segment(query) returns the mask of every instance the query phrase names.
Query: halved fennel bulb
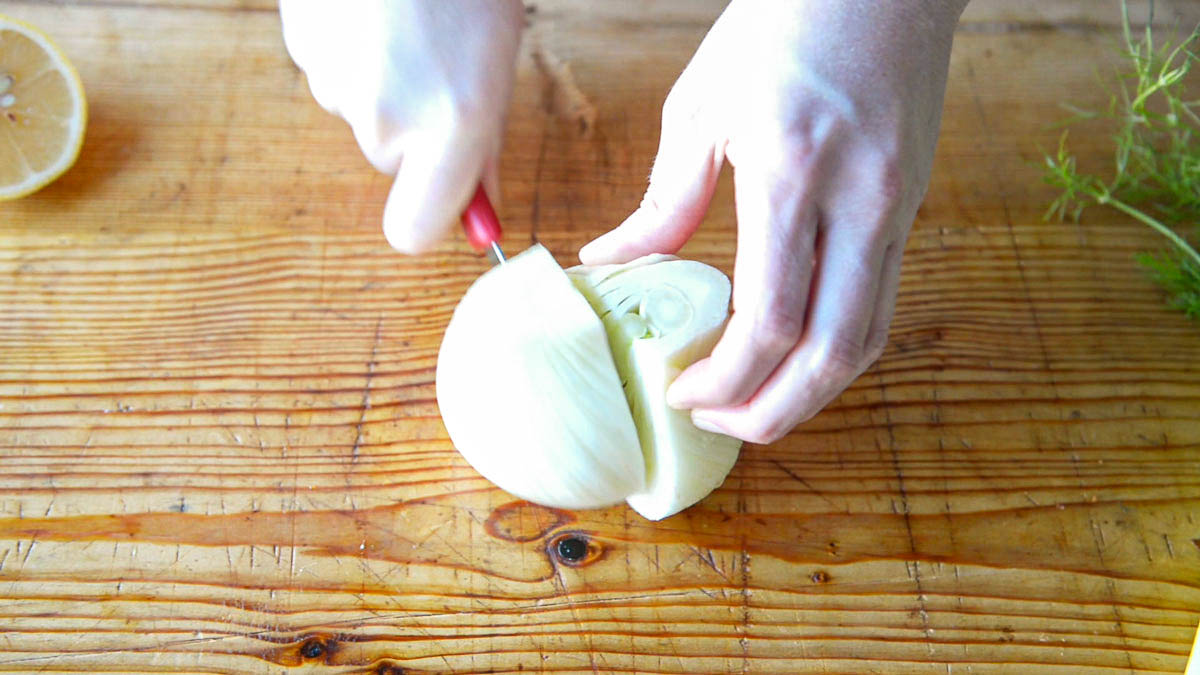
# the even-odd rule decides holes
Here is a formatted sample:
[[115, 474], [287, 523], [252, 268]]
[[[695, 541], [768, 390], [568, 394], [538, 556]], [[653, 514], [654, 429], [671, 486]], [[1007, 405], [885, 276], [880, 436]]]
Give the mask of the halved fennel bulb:
[[570, 268], [567, 272], [604, 323], [617, 370], [621, 374], [646, 464], [646, 486], [625, 499], [631, 507], [650, 520], [658, 520], [675, 514], [702, 499], [720, 485], [736, 461], [741, 441], [694, 427], [688, 412], [669, 407], [665, 401], [667, 388], [686, 367], [709, 354], [721, 334], [727, 318], [731, 288], [728, 280], [722, 272], [702, 263], [665, 256], [650, 256], [622, 265]]
[[647, 519], [659, 520], [691, 506], [721, 484], [736, 460], [741, 441], [695, 428], [687, 412], [672, 409], [664, 403], [667, 387], [682, 370], [711, 350], [727, 319], [731, 285], [722, 272], [701, 263], [656, 254], [622, 265], [571, 268], [564, 273], [546, 249], [538, 244], [481, 276], [462, 298], [446, 331], [437, 365], [437, 398], [445, 425], [458, 450], [481, 474], [506, 491], [539, 504], [563, 508], [593, 508], [625, 501]]
[[443, 421], [457, 449], [477, 471], [504, 490], [531, 502], [563, 508], [591, 508], [616, 504], [645, 484], [645, 468], [637, 436], [602, 325], [582, 295], [578, 293], [550, 254], [539, 245], [486, 272], [463, 295], [445, 332], [438, 359], [436, 375], [437, 398]]

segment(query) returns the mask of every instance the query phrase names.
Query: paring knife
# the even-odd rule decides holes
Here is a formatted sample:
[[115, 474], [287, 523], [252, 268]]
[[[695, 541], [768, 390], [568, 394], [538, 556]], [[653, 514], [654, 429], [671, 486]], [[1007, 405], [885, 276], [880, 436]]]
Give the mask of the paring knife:
[[462, 222], [467, 239], [471, 246], [477, 250], [490, 252], [496, 264], [504, 264], [506, 259], [499, 243], [501, 236], [501, 227], [496, 213], [481, 183], [462, 216]]

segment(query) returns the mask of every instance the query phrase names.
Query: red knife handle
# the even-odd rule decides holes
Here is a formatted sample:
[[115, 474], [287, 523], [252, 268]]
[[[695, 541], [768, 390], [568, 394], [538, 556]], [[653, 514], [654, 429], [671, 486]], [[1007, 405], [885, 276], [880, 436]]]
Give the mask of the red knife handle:
[[477, 250], [484, 251], [489, 250], [493, 243], [499, 242], [501, 235], [501, 227], [497, 216], [481, 184], [477, 189], [471, 201], [462, 215], [462, 221], [466, 237], [471, 246]]

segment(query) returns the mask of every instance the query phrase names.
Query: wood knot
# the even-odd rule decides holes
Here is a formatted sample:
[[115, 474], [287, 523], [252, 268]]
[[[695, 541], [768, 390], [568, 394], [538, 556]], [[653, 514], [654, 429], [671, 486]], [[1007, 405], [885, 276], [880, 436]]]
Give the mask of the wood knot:
[[374, 671], [375, 675], [405, 675], [406, 672], [404, 668], [396, 665], [384, 663], [378, 666], [378, 668]]
[[302, 643], [299, 650], [301, 657], [307, 660], [312, 660], [324, 657], [330, 650], [330, 646], [324, 639], [318, 638], [311, 638]]
[[828, 583], [831, 577], [828, 573], [822, 570], [818, 570], [813, 572], [810, 578], [813, 583], [820, 584]]
[[275, 644], [272, 648], [262, 654], [261, 658], [286, 667], [297, 667], [314, 661], [328, 664], [339, 649], [340, 645], [336, 637], [328, 635], [312, 634], [294, 640], [281, 637], [278, 641], [272, 640]]
[[586, 556], [587, 550], [587, 542], [579, 537], [568, 537], [559, 540], [557, 544], [556, 551], [560, 558], [569, 561], [577, 561], [581, 560]]
[[547, 546], [547, 551], [554, 562], [574, 567], [580, 567], [590, 564], [600, 558], [604, 549], [596, 542], [584, 533], [578, 532], [567, 532], [559, 535], [550, 540]]

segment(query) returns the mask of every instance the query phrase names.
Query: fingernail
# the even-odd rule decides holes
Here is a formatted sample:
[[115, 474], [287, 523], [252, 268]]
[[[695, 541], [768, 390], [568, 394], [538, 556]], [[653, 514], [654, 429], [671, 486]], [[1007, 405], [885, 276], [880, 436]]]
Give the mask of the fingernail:
[[729, 435], [729, 431], [714, 421], [701, 415], [693, 415], [692, 418], [693, 423], [697, 428], [714, 433]]
[[672, 381], [666, 393], [665, 400], [670, 407], [677, 409], [689, 409], [697, 407], [702, 401], [697, 397], [697, 393], [703, 398], [706, 387], [704, 375], [709, 359], [706, 357], [688, 367]]
[[579, 252], [580, 261], [588, 265], [590, 261], [594, 261], [605, 258], [609, 253], [606, 249], [605, 241], [608, 235], [602, 235], [582, 247]]
[[594, 241], [583, 246], [579, 251], [578, 256], [581, 262], [585, 263], [595, 249]]
[[685, 393], [679, 388], [672, 384], [666, 393], [665, 399], [669, 407], [676, 409], [688, 409], [688, 400]]

